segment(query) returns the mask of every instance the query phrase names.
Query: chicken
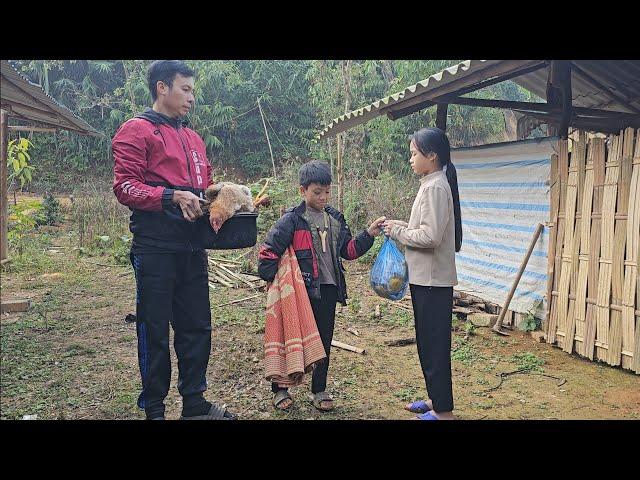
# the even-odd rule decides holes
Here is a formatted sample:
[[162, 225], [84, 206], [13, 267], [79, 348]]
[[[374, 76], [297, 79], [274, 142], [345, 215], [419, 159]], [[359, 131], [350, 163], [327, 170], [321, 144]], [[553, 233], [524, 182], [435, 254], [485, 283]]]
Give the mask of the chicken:
[[216, 233], [219, 231], [223, 224], [237, 212], [242, 211], [253, 212], [255, 208], [250, 189], [247, 186], [235, 184], [230, 182], [220, 182], [207, 188], [205, 192], [205, 200], [210, 203], [209, 208], [209, 214], [210, 224]]

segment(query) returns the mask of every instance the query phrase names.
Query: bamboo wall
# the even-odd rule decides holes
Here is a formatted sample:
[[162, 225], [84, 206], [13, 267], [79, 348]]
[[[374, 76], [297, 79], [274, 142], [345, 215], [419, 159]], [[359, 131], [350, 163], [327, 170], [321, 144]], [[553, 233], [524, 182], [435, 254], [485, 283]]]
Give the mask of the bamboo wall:
[[570, 353], [574, 352], [592, 360], [596, 359], [640, 373], [640, 286], [638, 268], [640, 252], [640, 130], [629, 128], [619, 134], [604, 138], [588, 138], [587, 134], [580, 132], [575, 139], [560, 141], [557, 155], [552, 158], [551, 173], [551, 211], [548, 262], [548, 309], [546, 331], [547, 341]]

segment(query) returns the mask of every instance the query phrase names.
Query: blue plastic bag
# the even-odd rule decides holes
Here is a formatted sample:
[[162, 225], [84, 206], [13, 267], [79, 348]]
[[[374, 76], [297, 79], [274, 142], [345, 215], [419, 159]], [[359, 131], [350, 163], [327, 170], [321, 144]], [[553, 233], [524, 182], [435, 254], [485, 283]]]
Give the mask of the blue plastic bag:
[[392, 300], [400, 300], [405, 295], [408, 285], [408, 267], [404, 256], [398, 248], [393, 240], [386, 236], [385, 239], [370, 273], [370, 282], [372, 289], [380, 296]]

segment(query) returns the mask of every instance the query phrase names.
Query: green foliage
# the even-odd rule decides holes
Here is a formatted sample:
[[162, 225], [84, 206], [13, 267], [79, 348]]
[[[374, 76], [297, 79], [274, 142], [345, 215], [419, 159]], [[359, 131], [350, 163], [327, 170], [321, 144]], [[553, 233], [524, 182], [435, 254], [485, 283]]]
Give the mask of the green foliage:
[[36, 168], [29, 163], [31, 157], [28, 152], [30, 147], [34, 146], [28, 139], [20, 138], [17, 140], [12, 140], [8, 142], [7, 151], [7, 165], [10, 172], [7, 181], [12, 182], [16, 178], [20, 183], [21, 190], [24, 186], [32, 181], [32, 172]]
[[532, 371], [543, 372], [542, 365], [544, 365], [545, 361], [534, 354], [530, 352], [525, 352], [523, 353], [518, 353], [513, 355], [513, 360], [517, 365], [520, 370]]
[[[344, 113], [400, 91], [406, 87], [459, 62], [455, 60], [192, 60], [187, 62], [195, 71], [195, 106], [187, 117], [191, 125], [202, 137], [217, 180], [221, 170], [231, 170], [236, 180], [242, 177], [253, 179], [272, 174], [271, 158], [257, 101], [259, 97], [272, 147], [278, 176], [293, 164], [315, 158], [330, 162], [336, 155], [335, 139], [317, 141], [314, 136], [326, 122]], [[35, 134], [38, 140], [31, 154], [42, 173], [34, 180], [39, 186], [69, 190], [86, 172], [106, 177], [111, 175], [112, 163], [110, 141], [119, 125], [152, 104], [146, 81], [146, 70], [151, 60], [35, 60], [11, 62], [24, 74], [42, 85], [47, 92], [103, 133], [104, 137], [81, 136], [63, 131], [55, 134]], [[435, 121], [435, 108], [428, 108], [395, 121], [382, 117], [345, 132], [343, 141], [345, 173], [345, 213], [354, 225], [363, 226], [370, 212], [364, 208], [370, 198], [356, 198], [355, 192], [374, 190], [386, 175], [403, 179], [412, 177], [408, 162], [408, 134]], [[505, 118], [501, 110], [452, 105], [449, 109], [448, 130], [452, 145], [457, 146], [504, 140]], [[471, 94], [485, 98], [502, 98], [510, 100], [536, 100], [533, 96], [512, 82], [504, 82]], [[397, 193], [391, 188], [381, 203]], [[406, 195], [406, 185], [401, 181], [399, 188]], [[388, 204], [405, 206], [401, 201]]]
[[45, 220], [42, 203], [37, 200], [21, 200], [15, 205], [9, 205], [8, 212], [8, 231], [7, 236], [8, 244], [17, 250], [20, 255], [24, 250], [25, 245], [28, 241], [29, 234], [33, 233], [39, 224], [43, 224]]
[[62, 217], [60, 203], [50, 192], [46, 192], [42, 205], [43, 209], [44, 223], [46, 225], [56, 225], [62, 221]]

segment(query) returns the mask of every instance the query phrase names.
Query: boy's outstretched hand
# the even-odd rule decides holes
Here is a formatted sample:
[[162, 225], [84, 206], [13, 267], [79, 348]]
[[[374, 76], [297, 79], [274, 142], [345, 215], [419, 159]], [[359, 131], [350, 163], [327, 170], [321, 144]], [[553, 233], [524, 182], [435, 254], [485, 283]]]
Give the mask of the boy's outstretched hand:
[[370, 236], [375, 236], [380, 234], [382, 230], [382, 224], [386, 221], [386, 217], [382, 216], [375, 220], [369, 227], [367, 231]]

